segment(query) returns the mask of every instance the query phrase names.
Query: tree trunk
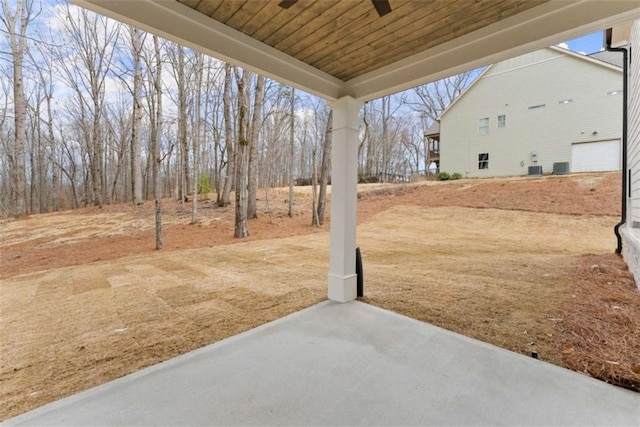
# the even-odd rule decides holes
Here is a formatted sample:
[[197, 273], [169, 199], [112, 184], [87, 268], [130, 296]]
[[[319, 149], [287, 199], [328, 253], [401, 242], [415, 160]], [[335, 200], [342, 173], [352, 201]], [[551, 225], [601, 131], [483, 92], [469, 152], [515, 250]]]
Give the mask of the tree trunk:
[[90, 153], [91, 177], [93, 196], [93, 205], [102, 208], [103, 204], [103, 198], [102, 177], [103, 173], [102, 164], [102, 142], [100, 136], [101, 132], [100, 117], [101, 106], [99, 101], [100, 89], [95, 83], [92, 88], [93, 106], [93, 117], [91, 137], [91, 149]]
[[178, 63], [177, 67], [178, 85], [178, 136], [180, 144], [181, 164], [180, 182], [178, 192], [178, 196], [181, 202], [186, 200], [190, 182], [189, 175], [189, 158], [187, 134], [187, 111], [186, 88], [184, 49], [182, 46], [178, 46]]
[[15, 12], [11, 14], [11, 9], [7, 0], [2, 1], [2, 14], [1, 19], [9, 36], [9, 42], [13, 60], [12, 64], [13, 68], [14, 125], [13, 167], [11, 169], [11, 210], [13, 215], [20, 216], [27, 214], [26, 201], [26, 176], [25, 153], [26, 124], [27, 104], [23, 81], [23, 65], [26, 48], [26, 30], [30, 21], [31, 9], [31, 1], [25, 0], [17, 0]]
[[236, 70], [236, 76], [238, 91], [238, 143], [236, 149], [237, 153], [235, 189], [235, 226], [234, 237], [239, 238], [243, 238], [249, 235], [247, 224], [247, 206], [248, 150], [249, 142], [247, 138], [248, 118], [248, 96], [247, 92], [248, 72], [244, 71], [241, 77]]
[[294, 155], [294, 141], [295, 119], [295, 88], [292, 88], [291, 96], [290, 113], [290, 134], [289, 169], [289, 174], [288, 178], [289, 182], [288, 217], [293, 217], [293, 183]]
[[[367, 115], [368, 106], [366, 104], [363, 110], [363, 119], [365, 126], [366, 146], [366, 157], [364, 171], [364, 176], [369, 177], [373, 174], [374, 154], [374, 138], [373, 133], [370, 128], [372, 127], [368, 120]], [[373, 100], [370, 104], [372, 105]]]
[[196, 85], [195, 89], [196, 93], [195, 104], [195, 119], [194, 123], [195, 129], [195, 134], [193, 138], [192, 147], [193, 166], [192, 191], [193, 195], [192, 202], [192, 213], [191, 224], [196, 224], [198, 221], [198, 183], [199, 179], [198, 174], [198, 152], [201, 141], [201, 100], [203, 73], [203, 55], [200, 53], [196, 53]]
[[380, 176], [380, 182], [388, 182], [389, 166], [389, 156], [388, 147], [389, 143], [388, 139], [388, 120], [389, 106], [390, 96], [386, 96], [381, 98], [382, 106], [382, 167], [379, 172]]
[[52, 94], [48, 94], [46, 99], [47, 103], [47, 131], [50, 154], [50, 160], [52, 167], [52, 210], [56, 213], [59, 209], [59, 185], [60, 187], [59, 167], [55, 161], [56, 153], [55, 138], [53, 128], [53, 118], [51, 102]]
[[162, 201], [161, 178], [160, 171], [162, 159], [161, 152], [161, 144], [163, 123], [162, 100], [162, 59], [157, 35], [153, 37], [153, 41], [156, 60], [156, 73], [154, 83], [155, 95], [157, 99], [156, 103], [155, 122], [153, 171], [154, 183], [155, 213], [155, 246], [156, 250], [161, 250], [163, 245], [162, 222]]
[[329, 169], [331, 161], [332, 131], [332, 111], [330, 110], [324, 136], [320, 175], [320, 185], [317, 211], [318, 225], [324, 225], [324, 218], [326, 202], [327, 186], [329, 178]]
[[257, 218], [257, 205], [258, 167], [258, 149], [262, 107], [264, 99], [264, 86], [265, 78], [258, 74], [255, 89], [253, 113], [251, 127], [251, 139], [250, 137], [248, 180], [249, 184], [248, 193], [248, 206], [247, 215], [249, 219]]
[[141, 147], [140, 136], [143, 111], [141, 103], [142, 93], [141, 54], [143, 40], [141, 31], [131, 27], [131, 39], [134, 70], [133, 93], [133, 115], [131, 135], [131, 167], [132, 185], [133, 201], [135, 205], [140, 205], [143, 203], [142, 190], [141, 152]]
[[312, 153], [312, 225], [319, 226], [319, 221], [317, 213], [317, 186], [318, 182], [317, 169], [317, 151], [314, 146]]
[[[57, 161], [57, 148], [55, 142], [55, 136], [53, 126], [53, 111], [52, 107], [53, 89], [53, 71], [52, 58], [46, 57], [46, 61], [44, 65], [39, 66], [37, 70], [40, 81], [40, 85], [43, 91], [43, 98], [45, 102], [47, 117], [45, 122], [46, 126], [45, 138], [46, 142], [46, 146], [40, 148], [40, 154], [44, 162], [45, 155], [48, 162], [51, 166], [51, 175], [52, 185], [50, 191], [45, 194], [42, 201], [47, 211], [57, 212], [59, 209], [59, 190], [60, 168]], [[41, 178], [44, 183], [43, 188], [46, 188], [47, 168], [41, 174]], [[30, 54], [31, 61], [36, 64], [36, 62]], [[44, 75], [47, 71], [48, 76]]]
[[232, 66], [229, 64], [225, 64], [225, 76], [224, 85], [223, 104], [225, 127], [225, 147], [227, 154], [227, 169], [221, 201], [218, 205], [220, 207], [224, 207], [230, 205], [230, 194], [233, 182], [233, 178], [235, 174], [235, 153], [233, 141], [231, 114], [231, 95], [232, 73]]

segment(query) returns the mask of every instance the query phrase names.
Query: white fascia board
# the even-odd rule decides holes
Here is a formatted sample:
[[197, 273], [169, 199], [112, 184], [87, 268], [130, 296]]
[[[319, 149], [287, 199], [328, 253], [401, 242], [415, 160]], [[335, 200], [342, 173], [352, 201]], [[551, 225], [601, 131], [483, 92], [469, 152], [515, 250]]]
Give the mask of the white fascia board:
[[632, 20], [640, 15], [640, 0], [553, 0], [546, 3], [405, 59], [353, 79], [347, 82], [344, 94], [365, 101], [371, 100], [466, 71], [514, 57], [614, 25]]
[[598, 59], [595, 59], [589, 56], [574, 52], [573, 51], [556, 46], [550, 46], [549, 49], [553, 50], [560, 53], [564, 55], [570, 56], [589, 63], [621, 73], [623, 72], [623, 68], [606, 62]]
[[307, 64], [277, 50], [194, 10], [174, 0], [68, 0], [77, 5], [196, 50], [232, 64], [236, 65], [329, 100], [334, 100], [342, 97], [344, 82]]
[[611, 28], [611, 47], [616, 48], [622, 47], [627, 45], [630, 43], [632, 26], [633, 24], [632, 22], [628, 22], [628, 23], [617, 25]]

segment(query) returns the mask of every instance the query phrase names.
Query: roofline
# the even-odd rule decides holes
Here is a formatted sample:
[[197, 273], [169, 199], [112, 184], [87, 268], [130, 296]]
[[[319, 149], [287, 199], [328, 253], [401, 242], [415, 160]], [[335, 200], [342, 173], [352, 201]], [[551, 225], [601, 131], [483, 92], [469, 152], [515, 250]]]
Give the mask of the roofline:
[[[623, 68], [614, 65], [598, 59], [589, 57], [589, 56], [574, 52], [573, 51], [556, 46], [550, 46], [539, 50], [549, 49], [565, 55], [580, 59], [593, 64], [599, 66], [621, 73], [623, 72]], [[495, 64], [492, 64], [485, 69], [468, 87], [455, 98], [453, 102], [451, 102], [435, 120], [440, 121], [442, 116], [452, 107], [457, 103], [457, 101], [465, 95], [488, 71]]]
[[452, 107], [457, 103], [459, 99], [463, 97], [491, 68], [495, 65], [493, 63], [485, 68], [470, 85], [465, 88], [436, 118], [436, 121], [440, 121], [442, 116]]
[[345, 82], [206, 16], [175, 0], [68, 0], [72, 3], [186, 46], [331, 101], [347, 96], [366, 101], [397, 92], [506, 59], [596, 30], [628, 21], [640, 16], [640, 9], [635, 1], [619, 0], [587, 0], [549, 1], [427, 50]]
[[602, 66], [610, 69], [614, 71], [623, 72], [623, 68], [599, 59], [595, 58], [585, 54], [581, 54], [558, 46], [550, 46], [548, 48], [573, 57], [590, 62], [596, 65]]
[[[398, 92], [517, 56], [617, 24], [627, 22], [640, 16], [640, 9], [635, 2], [624, 0], [572, 0], [570, 1], [550, 1], [440, 45], [348, 81], [345, 85], [345, 94], [366, 101]], [[608, 14], [602, 19], [603, 13]]]

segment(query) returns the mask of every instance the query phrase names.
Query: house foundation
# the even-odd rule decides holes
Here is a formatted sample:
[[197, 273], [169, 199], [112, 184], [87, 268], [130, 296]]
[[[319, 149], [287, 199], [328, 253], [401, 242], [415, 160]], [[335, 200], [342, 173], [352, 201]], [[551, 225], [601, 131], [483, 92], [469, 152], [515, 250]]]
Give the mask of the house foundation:
[[634, 277], [636, 285], [640, 291], [640, 229], [635, 229], [627, 226], [620, 228], [620, 232], [622, 239], [622, 255], [630, 271]]

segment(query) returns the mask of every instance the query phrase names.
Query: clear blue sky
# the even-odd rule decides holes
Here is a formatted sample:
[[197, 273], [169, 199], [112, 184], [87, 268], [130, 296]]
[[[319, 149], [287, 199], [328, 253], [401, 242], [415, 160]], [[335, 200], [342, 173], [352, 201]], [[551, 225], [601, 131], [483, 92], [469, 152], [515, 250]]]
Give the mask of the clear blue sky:
[[587, 54], [599, 51], [603, 48], [603, 31], [598, 32], [589, 34], [579, 38], [567, 41], [568, 46], [570, 50], [577, 52], [583, 52]]

